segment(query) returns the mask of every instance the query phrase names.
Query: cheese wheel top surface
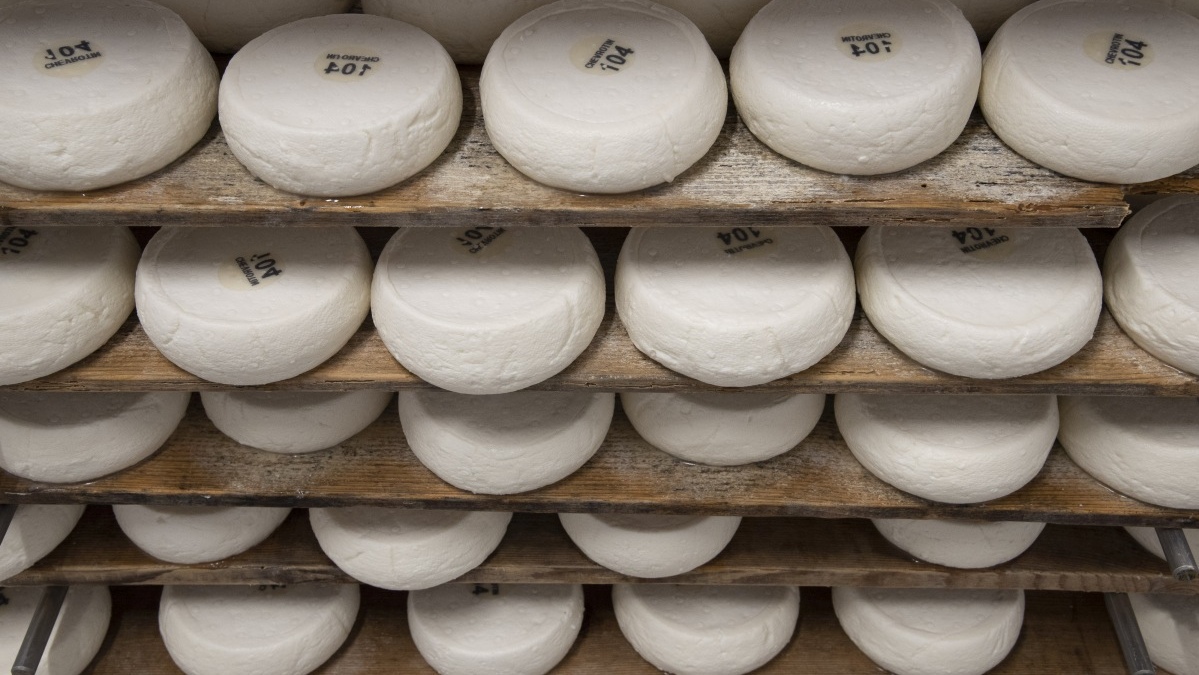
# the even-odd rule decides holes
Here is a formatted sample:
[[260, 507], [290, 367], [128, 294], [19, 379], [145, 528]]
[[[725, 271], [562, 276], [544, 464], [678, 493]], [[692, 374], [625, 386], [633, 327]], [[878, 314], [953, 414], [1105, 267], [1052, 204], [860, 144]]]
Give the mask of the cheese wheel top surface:
[[53, 227], [36, 229], [0, 226], [0, 284], [6, 291], [0, 295], [0, 316], [11, 317], [44, 310], [48, 306], [85, 294], [81, 290], [93, 285], [100, 285], [113, 302], [125, 305], [129, 299], [122, 294], [135, 266], [139, 249], [129, 230], [122, 227]]

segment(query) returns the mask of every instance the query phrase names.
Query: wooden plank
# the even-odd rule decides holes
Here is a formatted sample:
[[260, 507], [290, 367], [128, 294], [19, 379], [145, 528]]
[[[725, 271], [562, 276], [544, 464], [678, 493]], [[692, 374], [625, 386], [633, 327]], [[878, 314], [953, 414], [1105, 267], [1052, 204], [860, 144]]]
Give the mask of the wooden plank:
[[253, 178], [235, 159], [215, 126], [195, 148], [170, 166], [146, 178], [87, 194], [34, 192], [0, 184], [0, 225], [39, 226], [67, 223], [106, 225], [225, 225], [231, 222], [250, 225], [359, 225], [368, 226], [559, 225], [810, 224], [843, 225], [948, 223], [966, 219], [991, 226], [1116, 227], [1128, 213], [1121, 187], [1072, 180], [1035, 165], [1005, 147], [976, 112], [958, 140], [944, 154], [906, 171], [879, 177], [840, 176], [810, 169], [775, 154], [754, 138], [730, 106], [725, 126], [710, 153], [673, 182], [629, 195], [584, 195], [542, 186], [518, 173], [490, 146], [479, 109], [478, 68], [463, 67], [464, 116], [458, 133], [441, 157], [419, 175], [398, 186], [366, 196], [340, 199], [309, 198], [280, 192]]
[[1167, 178], [1147, 183], [1125, 186], [1126, 197], [1132, 199], [1147, 195], [1194, 194], [1199, 194], [1199, 167], [1195, 167], [1189, 170]]

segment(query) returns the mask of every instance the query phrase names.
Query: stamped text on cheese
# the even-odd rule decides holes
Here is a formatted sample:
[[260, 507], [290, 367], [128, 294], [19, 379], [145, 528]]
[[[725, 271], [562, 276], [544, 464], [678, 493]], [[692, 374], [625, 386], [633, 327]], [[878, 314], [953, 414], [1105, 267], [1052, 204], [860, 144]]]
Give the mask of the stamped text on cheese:
[[717, 232], [716, 236], [724, 246], [724, 252], [729, 255], [736, 255], [744, 252], [769, 246], [775, 243], [772, 238], [764, 237], [762, 231], [755, 228], [734, 228], [728, 232]]
[[89, 41], [83, 40], [73, 45], [64, 45], [57, 48], [46, 48], [44, 58], [47, 62], [42, 66], [47, 70], [66, 66], [71, 64], [103, 57], [102, 52], [93, 49]]
[[322, 52], [316, 61], [315, 67], [318, 74], [328, 80], [345, 82], [358, 81], [371, 76], [378, 71], [383, 59], [368, 48], [343, 48], [336, 51], [328, 51]]
[[1120, 31], [1112, 32], [1094, 33], [1086, 38], [1084, 46], [1086, 53], [1097, 62], [1119, 70], [1140, 70], [1149, 65], [1154, 58], [1147, 41]]
[[900, 49], [900, 39], [894, 32], [881, 25], [865, 22], [844, 26], [836, 35], [837, 47], [846, 55], [856, 61], [863, 62], [883, 61], [892, 58]]
[[455, 238], [464, 248], [466, 252], [472, 255], [476, 255], [484, 251], [507, 231], [502, 227], [478, 226], [459, 233]]
[[1009, 236], [998, 234], [996, 230], [991, 228], [977, 228], [971, 227], [961, 231], [956, 230], [952, 231], [952, 235], [961, 246], [960, 250], [967, 254], [993, 247], [1010, 241]]
[[248, 258], [244, 257], [236, 257], [235, 262], [245, 280], [251, 287], [257, 287], [269, 278], [282, 275], [283, 270], [278, 267], [275, 259], [268, 253], [256, 254]]
[[576, 67], [583, 72], [602, 75], [614, 75], [626, 70], [633, 65], [635, 50], [622, 40], [608, 36], [590, 36], [578, 41], [570, 51], [570, 57]]
[[0, 230], [0, 255], [6, 256], [13, 255], [18, 255], [29, 246], [30, 240], [38, 234], [38, 230], [20, 229], [13, 226], [9, 226]]

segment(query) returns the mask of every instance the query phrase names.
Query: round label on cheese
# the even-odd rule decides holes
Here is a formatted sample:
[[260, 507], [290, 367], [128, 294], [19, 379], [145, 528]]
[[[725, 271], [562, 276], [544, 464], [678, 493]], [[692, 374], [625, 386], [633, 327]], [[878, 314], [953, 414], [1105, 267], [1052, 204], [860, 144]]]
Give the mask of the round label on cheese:
[[347, 46], [345, 47], [334, 47], [320, 50], [314, 66], [318, 74], [327, 80], [345, 83], [359, 82], [373, 76], [384, 68], [383, 59], [374, 48], [361, 46]]
[[46, 46], [43, 51], [36, 53], [33, 59], [34, 68], [46, 75], [57, 77], [77, 77], [88, 74], [103, 64], [104, 53], [95, 41], [86, 39], [64, 38], [65, 39], [43, 41]]
[[854, 60], [863, 63], [870, 63], [888, 60], [900, 52], [902, 41], [901, 36], [889, 27], [879, 23], [861, 22], [845, 26], [834, 34], [835, 42], [845, 54]]
[[1153, 59], [1153, 51], [1148, 41], [1132, 36], [1120, 31], [1099, 31], [1088, 36], [1084, 43], [1085, 52], [1095, 61], [1111, 67], [1123, 70], [1142, 70], [1148, 67]]
[[631, 70], [636, 60], [636, 53], [628, 40], [601, 35], [586, 37], [578, 41], [570, 51], [570, 60], [584, 72], [599, 75], [613, 75]]

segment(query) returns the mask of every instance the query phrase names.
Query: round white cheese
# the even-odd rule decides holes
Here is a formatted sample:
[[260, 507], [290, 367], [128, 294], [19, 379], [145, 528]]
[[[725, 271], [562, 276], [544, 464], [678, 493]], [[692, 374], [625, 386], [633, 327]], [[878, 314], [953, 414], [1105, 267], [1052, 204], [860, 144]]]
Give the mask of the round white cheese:
[[1017, 11], [1032, 3], [1035, 0], [951, 0], [959, 8], [970, 23], [981, 41], [988, 41], [1002, 24]]
[[211, 57], [177, 14], [148, 0], [29, 0], [0, 7], [0, 92], [0, 181], [35, 190], [89, 191], [132, 180], [157, 171], [181, 156], [207, 132], [215, 114], [218, 74]]
[[[108, 630], [111, 616], [111, 597], [107, 587], [77, 585], [69, 588], [37, 671], [38, 675], [78, 675], [83, 672], [100, 650]], [[6, 670], [15, 660], [45, 589], [41, 587], [6, 587], [0, 593], [0, 662], [6, 663]]]
[[447, 483], [466, 491], [485, 494], [512, 494], [532, 490], [557, 482], [578, 470], [594, 455], [604, 440], [614, 413], [615, 395], [611, 393], [561, 392], [521, 392], [489, 396], [468, 396], [435, 391], [406, 390], [399, 393], [399, 415], [404, 434], [413, 453], [423, 465]]
[[871, 175], [903, 170], [940, 154], [961, 134], [976, 101], [981, 70], [980, 46], [973, 29], [950, 0], [859, 0], [839, 3], [835, 11], [828, 11], [827, 0], [774, 0], [752, 19], [734, 48], [730, 62], [731, 85], [737, 110], [752, 133], [776, 152], [811, 167], [836, 173]]
[[[1165, 560], [1165, 554], [1155, 528], [1149, 527], [1137, 527], [1125, 526], [1124, 528], [1143, 548], [1157, 557]], [[1184, 535], [1193, 553], [1199, 552], [1199, 529], [1184, 529]]]
[[0, 313], [0, 385], [19, 383], [48, 375], [75, 363], [100, 347], [121, 327], [133, 309], [133, 280], [140, 250], [129, 229], [122, 227], [52, 227], [35, 229], [0, 225]]
[[1045, 523], [1033, 522], [994, 522], [888, 519], [874, 519], [873, 523], [880, 533], [892, 544], [917, 558], [928, 562], [951, 567], [969, 569], [990, 567], [1010, 561], [1025, 552], [1035, 541], [1045, 527]]
[[220, 121], [230, 150], [251, 173], [274, 187], [294, 193], [324, 197], [360, 195], [381, 190], [413, 176], [438, 158], [455, 134], [461, 117], [462, 93], [457, 70], [443, 48], [425, 32], [408, 24], [376, 16], [342, 14], [301, 20], [273, 30], [247, 44], [230, 62], [220, 85]]
[[720, 466], [732, 466], [767, 460], [794, 448], [812, 431], [824, 410], [825, 398], [823, 394], [790, 395], [771, 393], [698, 393], [689, 394], [621, 392], [622, 408], [638, 434], [653, 446], [685, 461]]
[[605, 312], [605, 281], [597, 255], [583, 231], [573, 227], [521, 228], [479, 226], [459, 229], [415, 228], [401, 230], [387, 243], [376, 268], [372, 290], [372, 315], [378, 332], [391, 353], [405, 368], [438, 387], [465, 394], [496, 394], [510, 392], [536, 384], [566, 368], [591, 343]]
[[875, 328], [903, 353], [925, 366], [963, 377], [990, 379], [1017, 377], [1041, 371], [1065, 361], [1092, 338], [1102, 305], [1102, 279], [1093, 253], [1084, 236], [1076, 229], [997, 229], [982, 227], [942, 228], [871, 226], [858, 245], [856, 260], [857, 282], [863, 308]]
[[727, 110], [727, 86], [719, 63], [696, 25], [678, 12], [646, 0], [561, 0], [530, 12], [511, 24], [494, 43], [483, 66], [479, 90], [487, 133], [496, 150], [518, 170], [541, 183], [568, 190], [595, 193], [626, 193], [671, 181], [705, 155], [723, 127]]
[[341, 508], [314, 508], [309, 510], [312, 528], [323, 551], [346, 574], [364, 583], [392, 590], [412, 590], [428, 588], [451, 581], [482, 563], [497, 548], [505, 533], [512, 514], [501, 512], [431, 511], [361, 506]]
[[658, 669], [679, 675], [739, 675], [753, 671], [773, 659], [791, 640], [799, 617], [800, 597], [797, 587], [741, 586], [686, 586], [662, 584], [615, 584], [612, 589], [613, 604], [620, 631], [638, 653]]
[[1180, 195], [1158, 201], [1136, 214], [1121, 227], [1108, 249], [1104, 264], [1105, 300], [1120, 327], [1140, 346], [1154, 356], [1177, 368], [1192, 373], [1199, 373], [1199, 269], [1194, 263], [1199, 257], [1199, 197]]
[[979, 102], [989, 125], [1008, 146], [1033, 162], [1072, 177], [1108, 183], [1140, 183], [1169, 176], [1199, 164], [1199, 67], [1199, 19], [1157, 2], [1134, 0], [1042, 0], [1015, 13], [991, 39], [986, 54]]
[[1199, 675], [1199, 598], [1187, 595], [1129, 593], [1129, 599], [1153, 663], [1175, 675]]
[[359, 608], [359, 587], [355, 584], [304, 584], [289, 586], [164, 586], [159, 609], [159, 629], [168, 651], [177, 666], [189, 675], [226, 675], [233, 673], [260, 675], [304, 675], [318, 668], [338, 650], [354, 626]]
[[56, 548], [72, 531], [84, 513], [85, 505], [19, 505], [0, 546], [0, 580], [8, 579], [29, 568]]
[[201, 392], [201, 399], [207, 416], [221, 432], [241, 444], [275, 453], [290, 454], [308, 453], [333, 447], [357, 434], [377, 419], [392, 399], [392, 392], [363, 390], [350, 392], [273, 392], [251, 391], [223, 392]]
[[354, 5], [353, 0], [255, 0], [249, 3], [242, 0], [154, 0], [180, 15], [208, 50], [221, 53], [233, 53], [253, 39], [274, 28], [304, 18], [346, 12]]
[[581, 585], [531, 584], [495, 584], [489, 585], [448, 584], [408, 594], [407, 615], [412, 637], [422, 657], [441, 675], [542, 675], [553, 669], [569, 651], [580, 631], [584, 613], [583, 591]]
[[409, 23], [427, 32], [441, 43], [455, 62], [466, 64], [482, 64], [494, 41], [507, 26], [529, 11], [549, 3], [551, 0], [362, 0], [362, 6], [364, 13], [381, 15]]
[[1060, 398], [1061, 416], [1060, 442], [1072, 460], [1093, 477], [1116, 491], [1148, 503], [1178, 509], [1199, 509], [1199, 398], [1084, 397], [1064, 396]]
[[679, 373], [712, 385], [741, 387], [761, 384], [804, 370], [819, 361], [840, 343], [852, 320], [855, 302], [853, 271], [846, 251], [835, 233], [828, 227], [773, 228], [663, 228], [633, 228], [624, 242], [616, 270], [616, 302], [618, 313], [634, 345], [650, 358]]
[[628, 576], [643, 578], [664, 578], [688, 572], [714, 559], [733, 538], [741, 522], [740, 516], [687, 516], [681, 515], [560, 513], [559, 519], [570, 538], [586, 556], [599, 565]]
[[838, 428], [856, 459], [876, 477], [904, 491], [929, 500], [948, 503], [974, 503], [996, 499], [1018, 490], [1039, 473], [1054, 443], [1060, 424], [1055, 396], [910, 395], [868, 395], [836, 394], [834, 406]]
[[259, 544], [272, 534], [291, 512], [290, 507], [241, 507], [113, 505], [113, 511], [121, 530], [138, 548], [157, 559], [179, 564], [194, 564], [218, 561], [242, 553]]
[[135, 295], [139, 319], [146, 334], [163, 355], [178, 366], [206, 380], [232, 385], [260, 385], [290, 378], [310, 370], [338, 352], [361, 325], [369, 310], [371, 260], [365, 244], [351, 227], [277, 229], [248, 227], [210, 228], [164, 227], [150, 241], [137, 268]]
[[35, 482], [66, 483], [92, 480], [132, 466], [153, 454], [172, 434], [184, 416], [191, 395], [186, 392], [121, 393], [58, 393], [4, 392], [0, 394], [0, 469]]

